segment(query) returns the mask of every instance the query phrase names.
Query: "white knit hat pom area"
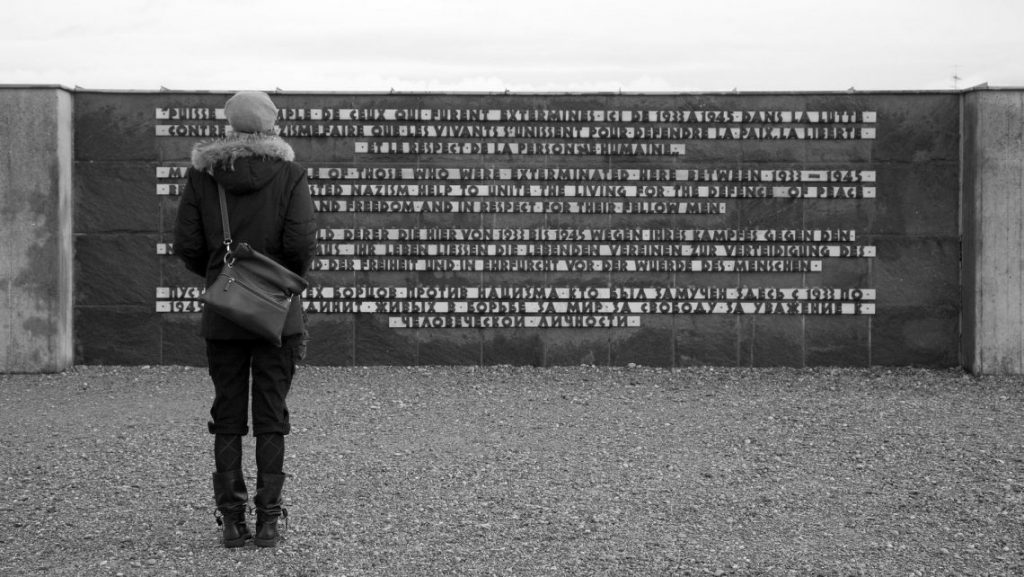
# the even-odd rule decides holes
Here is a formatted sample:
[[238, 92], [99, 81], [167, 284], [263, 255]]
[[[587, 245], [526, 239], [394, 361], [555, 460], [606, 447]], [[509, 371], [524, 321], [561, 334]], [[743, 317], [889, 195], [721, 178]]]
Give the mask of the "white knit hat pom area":
[[226, 103], [224, 108], [225, 114], [231, 129], [235, 132], [240, 133], [267, 134], [277, 134], [276, 124], [277, 116], [277, 108], [266, 92], [254, 91], [241, 91], [232, 96]]

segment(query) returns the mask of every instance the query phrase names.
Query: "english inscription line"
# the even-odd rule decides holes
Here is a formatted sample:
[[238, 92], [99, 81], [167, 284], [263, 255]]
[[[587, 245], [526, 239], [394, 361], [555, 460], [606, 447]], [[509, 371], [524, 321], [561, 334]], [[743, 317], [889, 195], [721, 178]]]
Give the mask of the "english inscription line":
[[[313, 183], [308, 186], [312, 196], [329, 197], [339, 196], [346, 197], [473, 198], [712, 198], [740, 199], [755, 198], [761, 199], [768, 198], [833, 200], [877, 198], [877, 188], [870, 186], [813, 186], [799, 185], [777, 186], [753, 185], [625, 185], [603, 184], [581, 185], [532, 185], [520, 184], [498, 185], [424, 184], [325, 184]], [[157, 196], [180, 196], [184, 188], [184, 184], [156, 184]]]
[[[340, 167], [322, 166], [306, 168], [308, 180], [361, 181], [384, 181], [397, 180], [426, 181], [449, 180], [485, 182], [498, 181], [568, 181], [593, 183], [614, 182], [684, 182], [688, 184], [699, 182], [815, 184], [852, 184], [876, 183], [877, 171], [839, 168], [809, 170], [788, 168], [768, 169], [708, 168], [693, 169], [561, 168], [485, 168], [429, 167], [419, 168], [397, 167]], [[156, 166], [156, 179], [181, 179], [185, 177], [187, 166]]]
[[425, 197], [481, 197], [504, 198], [512, 197], [551, 198], [759, 198], [851, 199], [876, 197], [876, 188], [872, 186], [814, 186], [800, 185], [778, 186], [754, 185], [616, 185], [604, 184], [582, 185], [481, 185], [439, 184], [412, 185], [406, 184], [314, 184], [309, 185], [312, 196]]
[[312, 201], [317, 212], [358, 213], [478, 213], [565, 214], [646, 214], [650, 215], [671, 214], [717, 215], [726, 214], [726, 203], [667, 201], [646, 201], [642, 200], [628, 201], [602, 200], [588, 201], [529, 201], [507, 200], [473, 201], [376, 200], [327, 200], [318, 197]]

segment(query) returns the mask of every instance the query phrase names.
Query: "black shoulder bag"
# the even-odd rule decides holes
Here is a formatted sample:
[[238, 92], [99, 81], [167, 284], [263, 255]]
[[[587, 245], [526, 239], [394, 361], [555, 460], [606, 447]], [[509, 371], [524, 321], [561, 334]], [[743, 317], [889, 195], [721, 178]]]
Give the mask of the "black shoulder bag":
[[218, 184], [218, 189], [225, 248], [224, 267], [216, 279], [198, 299], [211, 310], [269, 341], [276, 346], [281, 346], [284, 326], [293, 297], [308, 287], [306, 280], [245, 243], [240, 243], [233, 250], [224, 188]]

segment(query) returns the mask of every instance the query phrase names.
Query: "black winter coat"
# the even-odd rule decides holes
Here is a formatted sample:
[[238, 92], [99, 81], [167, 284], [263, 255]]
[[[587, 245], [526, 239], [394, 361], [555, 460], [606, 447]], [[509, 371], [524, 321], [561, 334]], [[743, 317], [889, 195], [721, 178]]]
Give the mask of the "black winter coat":
[[[289, 145], [276, 136], [237, 134], [223, 139], [196, 144], [192, 152], [192, 165], [187, 172], [187, 182], [180, 200], [174, 231], [174, 251], [189, 270], [204, 277], [207, 288], [222, 270], [225, 252], [218, 194], [218, 182], [225, 188], [232, 240], [235, 245], [244, 242], [302, 276], [307, 273], [314, 257], [316, 241], [316, 222], [304, 168], [294, 162], [294, 153]], [[256, 335], [211, 311], [204, 310], [201, 334], [207, 339], [258, 339]], [[304, 328], [301, 299], [294, 298], [284, 335], [300, 333]]]

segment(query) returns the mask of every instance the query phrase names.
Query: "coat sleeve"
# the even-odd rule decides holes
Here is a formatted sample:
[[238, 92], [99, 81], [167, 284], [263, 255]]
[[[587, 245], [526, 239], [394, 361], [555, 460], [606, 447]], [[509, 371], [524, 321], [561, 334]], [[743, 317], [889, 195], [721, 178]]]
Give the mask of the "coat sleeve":
[[174, 228], [174, 253], [185, 265], [188, 270], [200, 276], [206, 277], [209, 253], [205, 237], [202, 219], [195, 182], [196, 173], [191, 167], [187, 174], [186, 184], [180, 200]]
[[317, 226], [313, 204], [309, 190], [307, 178], [303, 170], [301, 177], [297, 180], [289, 197], [289, 201], [285, 212], [284, 227], [282, 242], [283, 264], [292, 271], [304, 276], [308, 272], [315, 254]]

